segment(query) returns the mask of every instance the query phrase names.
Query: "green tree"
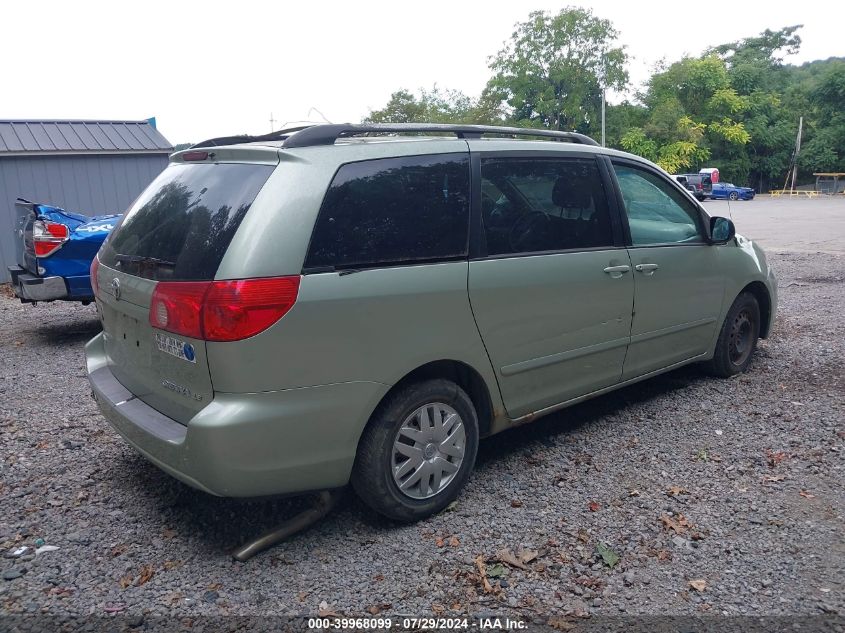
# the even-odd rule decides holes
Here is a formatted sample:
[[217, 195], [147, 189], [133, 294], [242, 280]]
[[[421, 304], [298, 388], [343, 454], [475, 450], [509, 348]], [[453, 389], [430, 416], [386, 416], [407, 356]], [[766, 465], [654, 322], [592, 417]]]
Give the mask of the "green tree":
[[[725, 179], [755, 186], [761, 191], [781, 186], [792, 161], [799, 116], [804, 118], [802, 149], [798, 158], [799, 182], [810, 182], [814, 171], [845, 171], [845, 58], [818, 60], [797, 66], [784, 63], [784, 57], [797, 52], [801, 44], [800, 24], [715, 46], [698, 57], [687, 57], [670, 64], [661, 62], [636, 101], [607, 106], [607, 143], [644, 156], [672, 172], [695, 170], [702, 166], [718, 166]], [[396, 91], [384, 108], [371, 112], [367, 120], [378, 121], [491, 123], [578, 131], [598, 137], [602, 75], [607, 69], [607, 86], [620, 89], [627, 83], [624, 49], [613, 46], [617, 34], [609, 21], [598, 19], [587, 10], [569, 7], [556, 14], [535, 11], [525, 22], [518, 23], [509, 41], [490, 61], [492, 76], [478, 99], [453, 90]]]
[[488, 85], [488, 91], [507, 105], [508, 115], [515, 124], [522, 126], [576, 131], [595, 134], [598, 130], [602, 83], [611, 89], [623, 90], [629, 79], [625, 67], [627, 56], [622, 47], [614, 46], [618, 34], [610, 21], [595, 17], [590, 10], [568, 6], [555, 15], [542, 11], [531, 12], [527, 21], [518, 23], [510, 39], [489, 64], [494, 74]]
[[[798, 32], [799, 24], [713, 47], [697, 58], [686, 58], [658, 70], [649, 81], [641, 100], [648, 110], [648, 119], [640, 127], [647, 138], [657, 143], [656, 154], [658, 162], [667, 168], [674, 166], [696, 169], [705, 161], [718, 166], [726, 178], [743, 183], [749, 181], [759, 188], [784, 175], [789, 166], [799, 116], [804, 115], [810, 140], [816, 131], [813, 123], [806, 119], [812, 107], [810, 95], [818, 77], [783, 64], [784, 56], [798, 52], [801, 42]], [[828, 146], [830, 135], [807, 148], [806, 161], [829, 164], [832, 160], [830, 152], [820, 150]], [[637, 135], [628, 135], [627, 143], [636, 145]]]
[[373, 123], [419, 123], [423, 122], [444, 123], [467, 123], [490, 124], [503, 122], [503, 114], [500, 102], [487, 91], [483, 92], [480, 98], [474, 99], [457, 90], [441, 89], [435, 85], [431, 90], [420, 89], [416, 95], [405, 89], [401, 89], [393, 93], [388, 102], [383, 108], [371, 111], [364, 120]]
[[648, 116], [648, 111], [645, 106], [626, 100], [619, 104], [607, 104], [606, 111], [606, 141], [608, 146], [617, 148], [621, 147], [621, 138], [630, 130], [637, 127], [641, 128], [647, 120]]
[[376, 123], [392, 122], [396, 123], [429, 122], [439, 122], [450, 121], [460, 118], [470, 107], [470, 98], [458, 91], [442, 90], [435, 86], [429, 91], [420, 88], [418, 96], [405, 89], [401, 89], [393, 93], [384, 108], [370, 112], [365, 120]]
[[[643, 126], [631, 129], [621, 140], [622, 148], [652, 159], [669, 172], [676, 172], [698, 167], [712, 155], [712, 147], [718, 146], [727, 152], [733, 151], [734, 146], [744, 146], [751, 138], [740, 118], [748, 107], [748, 102], [731, 87], [726, 63], [714, 54], [699, 58], [684, 58], [652, 76], [642, 97], [649, 113]], [[650, 156], [640, 153], [639, 149], [651, 147], [643, 139], [651, 141], [654, 146]]]
[[808, 176], [814, 172], [845, 171], [845, 113], [842, 108], [845, 103], [845, 59], [830, 59], [823, 63], [823, 69], [815, 75], [807, 95], [812, 112], [808, 128], [808, 139], [799, 156], [798, 163]]
[[725, 61], [730, 74], [731, 84], [740, 94], [749, 95], [756, 91], [776, 91], [781, 85], [781, 74], [776, 71], [782, 67], [783, 56], [798, 53], [802, 40], [796, 32], [803, 25], [793, 25], [774, 31], [767, 29], [760, 35], [713, 47], [709, 52], [718, 56]]
[[722, 167], [734, 180], [745, 181], [763, 190], [771, 187], [775, 180], [779, 180], [789, 167], [798, 119], [783, 101], [783, 91], [789, 84], [783, 62], [784, 55], [797, 53], [802, 41], [797, 32], [801, 25], [793, 25], [775, 31], [767, 29], [760, 35], [717, 46], [710, 50], [725, 62], [732, 91], [745, 103], [740, 115], [750, 140], [742, 147], [716, 143], [713, 149]]

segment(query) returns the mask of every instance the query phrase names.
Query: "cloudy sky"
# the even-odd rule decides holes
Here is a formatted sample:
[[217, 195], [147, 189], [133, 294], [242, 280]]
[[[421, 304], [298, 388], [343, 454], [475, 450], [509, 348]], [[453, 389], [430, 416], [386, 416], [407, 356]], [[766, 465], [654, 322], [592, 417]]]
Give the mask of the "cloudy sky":
[[156, 115], [160, 130], [175, 144], [228, 134], [269, 132], [271, 112], [277, 129], [286, 122], [327, 119], [333, 122], [358, 121], [372, 109], [382, 106], [395, 89], [438, 86], [478, 94], [489, 76], [488, 57], [498, 51], [516, 23], [538, 8], [555, 11], [576, 3], [613, 22], [632, 60], [630, 67], [634, 88], [648, 77], [649, 71], [662, 57], [670, 61], [715, 45], [794, 24], [804, 24], [802, 52], [787, 60], [795, 63], [845, 54], [840, 16], [831, 3], [814, 0], [747, 2], [587, 1], [576, 2], [465, 0], [408, 2], [379, 0], [290, 2], [161, 0], [122, 2], [30, 0], [3, 4], [4, 31], [0, 46], [0, 118], [141, 119]]

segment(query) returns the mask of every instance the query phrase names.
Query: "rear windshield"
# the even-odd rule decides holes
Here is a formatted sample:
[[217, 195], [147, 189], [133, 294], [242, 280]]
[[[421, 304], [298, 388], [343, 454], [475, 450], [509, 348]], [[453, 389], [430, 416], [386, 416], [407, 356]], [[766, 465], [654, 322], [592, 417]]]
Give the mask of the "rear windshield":
[[269, 177], [275, 166], [247, 164], [195, 164], [172, 164], [141, 194], [102, 247], [99, 256], [104, 265], [137, 276], [159, 280], [212, 280], [233, 236], [261, 188]]

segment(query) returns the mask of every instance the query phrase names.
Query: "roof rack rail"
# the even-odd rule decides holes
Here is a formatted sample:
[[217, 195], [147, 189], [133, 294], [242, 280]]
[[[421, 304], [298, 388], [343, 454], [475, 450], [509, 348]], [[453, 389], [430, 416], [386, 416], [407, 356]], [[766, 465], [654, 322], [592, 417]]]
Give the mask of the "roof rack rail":
[[587, 145], [599, 146], [595, 140], [580, 133], [540, 129], [464, 124], [389, 123], [381, 124], [350, 124], [319, 124], [307, 127], [286, 137], [283, 144], [285, 148], [331, 145], [339, 138], [371, 133], [395, 133], [434, 132], [455, 134], [459, 138], [479, 138], [486, 134], [493, 134], [511, 136], [535, 136]]
[[309, 128], [313, 126], [306, 126], [297, 127], [280, 130], [263, 135], [237, 135], [213, 138], [202, 141], [191, 146], [191, 149], [198, 148], [222, 146], [243, 143], [286, 140], [290, 135]]

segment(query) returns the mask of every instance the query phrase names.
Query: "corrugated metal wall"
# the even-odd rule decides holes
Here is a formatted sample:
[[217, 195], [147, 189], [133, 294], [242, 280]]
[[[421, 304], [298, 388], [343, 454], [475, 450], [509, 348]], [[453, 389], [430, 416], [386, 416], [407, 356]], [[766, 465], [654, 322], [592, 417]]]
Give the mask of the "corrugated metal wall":
[[51, 204], [74, 212], [92, 215], [111, 213], [122, 213], [135, 198], [168, 164], [167, 154], [150, 155], [149, 154], [91, 156], [81, 155], [57, 156], [13, 156], [0, 158], [0, 259], [2, 263], [0, 282], [9, 282], [7, 266], [15, 265], [15, 247], [13, 231], [16, 218], [15, 198], [22, 197], [35, 202]]

